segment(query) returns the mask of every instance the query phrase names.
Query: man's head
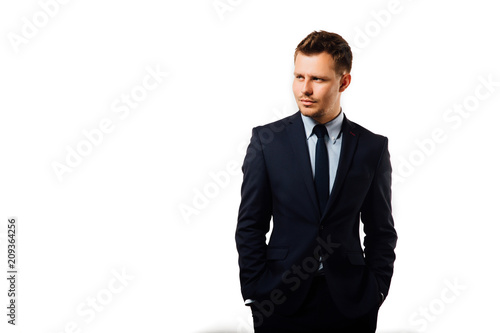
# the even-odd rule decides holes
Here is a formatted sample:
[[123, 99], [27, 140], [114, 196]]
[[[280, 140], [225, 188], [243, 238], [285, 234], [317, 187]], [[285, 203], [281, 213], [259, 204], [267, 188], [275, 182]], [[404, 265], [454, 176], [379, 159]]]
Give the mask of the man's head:
[[349, 86], [351, 79], [350, 73], [352, 62], [352, 54], [349, 45], [340, 35], [324, 31], [314, 32], [310, 34], [298, 44], [294, 55], [295, 67], [294, 75], [293, 90], [297, 103], [302, 114], [310, 117], [321, 123], [328, 122], [337, 116], [340, 111], [340, 94]]

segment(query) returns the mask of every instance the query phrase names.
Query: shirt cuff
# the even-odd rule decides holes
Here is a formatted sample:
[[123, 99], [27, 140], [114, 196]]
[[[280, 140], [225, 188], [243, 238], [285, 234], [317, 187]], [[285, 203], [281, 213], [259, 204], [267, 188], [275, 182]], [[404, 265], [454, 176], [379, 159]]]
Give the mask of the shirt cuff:
[[244, 302], [245, 305], [248, 306], [256, 301], [251, 299], [246, 299]]

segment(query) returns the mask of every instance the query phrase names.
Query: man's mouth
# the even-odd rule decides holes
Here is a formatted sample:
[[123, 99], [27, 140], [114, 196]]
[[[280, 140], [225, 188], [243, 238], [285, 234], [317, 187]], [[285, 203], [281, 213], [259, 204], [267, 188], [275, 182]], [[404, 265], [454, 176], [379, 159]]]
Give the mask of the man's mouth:
[[315, 101], [307, 99], [300, 99], [301, 103], [305, 105], [313, 105], [311, 104], [315, 103]]

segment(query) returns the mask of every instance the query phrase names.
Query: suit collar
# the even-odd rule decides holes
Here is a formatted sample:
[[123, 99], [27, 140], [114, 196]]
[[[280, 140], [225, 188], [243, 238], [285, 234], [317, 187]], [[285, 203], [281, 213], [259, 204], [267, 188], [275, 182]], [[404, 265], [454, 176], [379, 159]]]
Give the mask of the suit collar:
[[287, 131], [294, 155], [302, 175], [307, 191], [308, 197], [312, 202], [314, 207], [316, 207], [315, 211], [316, 219], [320, 220], [320, 212], [315, 192], [313, 176], [309, 153], [305, 133], [305, 128], [302, 120], [300, 110], [288, 118], [288, 122]]
[[333, 188], [326, 206], [323, 216], [326, 216], [333, 206], [339, 194], [346, 176], [350, 168], [353, 157], [357, 147], [359, 136], [359, 128], [345, 117], [342, 126], [342, 143], [341, 150], [337, 172], [334, 183]]

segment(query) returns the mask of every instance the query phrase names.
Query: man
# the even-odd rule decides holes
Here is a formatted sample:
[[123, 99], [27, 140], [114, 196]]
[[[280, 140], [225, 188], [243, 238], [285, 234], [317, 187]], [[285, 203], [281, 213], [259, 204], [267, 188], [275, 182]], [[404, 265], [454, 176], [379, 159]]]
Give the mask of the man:
[[[388, 293], [393, 270], [397, 237], [391, 211], [391, 168], [387, 138], [373, 133], [346, 118], [340, 106], [340, 98], [351, 82], [352, 53], [347, 42], [340, 35], [316, 30], [299, 43], [296, 49], [293, 91], [300, 111], [277, 122], [254, 128], [242, 169], [244, 174], [236, 235], [236, 243], [239, 254], [241, 291], [246, 304], [251, 306], [254, 322], [255, 332], [349, 332], [364, 333], [375, 332], [378, 310]], [[359, 231], [360, 218], [363, 223], [365, 236], [362, 249]], [[273, 226], [268, 245], [266, 239], [272, 217]]]

